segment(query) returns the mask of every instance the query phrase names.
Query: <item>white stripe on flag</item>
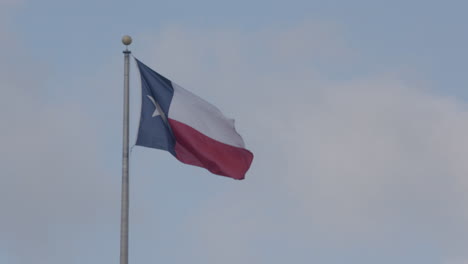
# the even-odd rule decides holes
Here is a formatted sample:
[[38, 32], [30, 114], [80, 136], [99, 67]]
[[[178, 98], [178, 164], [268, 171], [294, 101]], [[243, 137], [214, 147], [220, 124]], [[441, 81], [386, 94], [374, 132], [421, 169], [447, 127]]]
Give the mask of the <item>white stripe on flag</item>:
[[234, 120], [226, 118], [216, 107], [190, 92], [184, 89], [173, 82], [174, 93], [168, 113], [169, 118], [185, 124], [195, 129], [205, 135], [220, 142], [236, 147], [245, 148], [244, 142], [240, 135], [235, 131]]

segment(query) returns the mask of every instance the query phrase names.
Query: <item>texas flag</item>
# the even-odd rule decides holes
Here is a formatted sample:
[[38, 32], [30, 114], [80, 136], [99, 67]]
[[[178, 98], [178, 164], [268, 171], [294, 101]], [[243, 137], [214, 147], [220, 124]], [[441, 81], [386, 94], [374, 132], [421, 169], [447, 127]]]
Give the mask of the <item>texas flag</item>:
[[136, 59], [141, 76], [142, 90], [142, 99], [141, 116], [136, 145], [160, 149], [168, 151], [180, 161], [184, 163], [205, 168], [215, 174], [225, 176], [239, 180], [243, 179], [253, 160], [253, 154], [245, 148], [244, 142], [240, 135], [236, 132], [233, 119], [226, 118], [216, 107], [164, 77], [151, 69]]

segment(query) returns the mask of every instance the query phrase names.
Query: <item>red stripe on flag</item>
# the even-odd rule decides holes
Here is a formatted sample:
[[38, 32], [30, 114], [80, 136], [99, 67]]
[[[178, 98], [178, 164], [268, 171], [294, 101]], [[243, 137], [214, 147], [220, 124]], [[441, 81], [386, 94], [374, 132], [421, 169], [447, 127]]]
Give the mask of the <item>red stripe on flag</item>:
[[176, 140], [175, 149], [177, 159], [184, 163], [205, 168], [215, 174], [240, 180], [244, 179], [245, 175], [251, 164], [253, 159], [253, 154], [249, 151], [245, 149], [236, 147], [222, 143], [207, 136], [187, 125], [172, 119], [168, 119]]

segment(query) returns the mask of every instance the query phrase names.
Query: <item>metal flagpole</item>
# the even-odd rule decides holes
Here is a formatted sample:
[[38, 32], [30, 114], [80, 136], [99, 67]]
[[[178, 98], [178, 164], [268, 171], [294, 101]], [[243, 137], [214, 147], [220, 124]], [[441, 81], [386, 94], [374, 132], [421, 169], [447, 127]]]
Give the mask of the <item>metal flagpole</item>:
[[121, 205], [121, 223], [120, 246], [120, 264], [128, 264], [128, 251], [129, 229], [129, 58], [131, 53], [128, 49], [128, 45], [132, 44], [132, 38], [126, 35], [122, 39], [122, 43], [127, 46], [124, 52], [124, 97], [123, 120], [123, 147], [122, 170], [122, 182]]

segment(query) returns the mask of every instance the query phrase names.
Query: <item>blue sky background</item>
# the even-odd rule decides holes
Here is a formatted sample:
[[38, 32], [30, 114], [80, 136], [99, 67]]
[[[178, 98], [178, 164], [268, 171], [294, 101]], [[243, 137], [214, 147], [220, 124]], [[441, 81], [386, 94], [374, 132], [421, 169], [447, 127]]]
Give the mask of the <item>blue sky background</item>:
[[[134, 55], [162, 74], [218, 106], [226, 115], [235, 118], [237, 128], [256, 157], [246, 180], [240, 182], [212, 175], [202, 169], [181, 164], [167, 153], [135, 146], [131, 159], [131, 263], [393, 263], [468, 264], [468, 194], [468, 166], [464, 158], [468, 155], [468, 101], [466, 70], [468, 38], [466, 32], [468, 3], [464, 1], [178, 1], [56, 1], [0, 0], [0, 39], [3, 51], [0, 56], [0, 119], [2, 123], [0, 166], [3, 170], [0, 188], [0, 263], [118, 263], [119, 245], [122, 86], [123, 65], [121, 36], [128, 33], [134, 40], [131, 49]], [[132, 138], [137, 128], [140, 90], [136, 68], [132, 65]]]

